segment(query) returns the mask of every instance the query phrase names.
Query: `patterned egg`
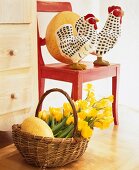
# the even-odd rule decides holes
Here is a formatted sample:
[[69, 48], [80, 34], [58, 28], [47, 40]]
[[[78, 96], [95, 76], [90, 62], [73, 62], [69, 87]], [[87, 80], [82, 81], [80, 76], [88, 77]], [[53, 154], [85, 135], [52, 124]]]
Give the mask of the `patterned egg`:
[[56, 37], [55, 33], [60, 26], [64, 24], [71, 24], [73, 27], [73, 31], [75, 36], [77, 33], [75, 29], [75, 24], [77, 20], [78, 20], [80, 16], [77, 14], [70, 11], [59, 12], [56, 16], [54, 16], [50, 22], [47, 27], [46, 34], [46, 45], [48, 50], [51, 55], [52, 56], [57, 60], [64, 63], [71, 64], [72, 62], [72, 60], [71, 60], [65, 56], [63, 56], [60, 54], [60, 50], [59, 49], [56, 41]]

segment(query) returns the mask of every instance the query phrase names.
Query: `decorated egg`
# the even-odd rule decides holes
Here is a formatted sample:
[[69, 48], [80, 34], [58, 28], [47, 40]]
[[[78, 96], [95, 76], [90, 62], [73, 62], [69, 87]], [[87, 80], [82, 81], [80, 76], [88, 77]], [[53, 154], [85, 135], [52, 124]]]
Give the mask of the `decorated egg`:
[[65, 63], [69, 64], [73, 63], [71, 59], [66, 57], [67, 56], [61, 55], [59, 48], [57, 44], [56, 36], [55, 33], [60, 26], [64, 24], [71, 24], [73, 27], [73, 32], [75, 36], [77, 33], [76, 29], [75, 28], [75, 24], [77, 20], [78, 20], [80, 16], [77, 14], [73, 12], [69, 11], [63, 11], [65, 12], [61, 12], [54, 16], [50, 22], [47, 27], [46, 34], [46, 45], [48, 50], [52, 57], [53, 57], [57, 60], [63, 63]]

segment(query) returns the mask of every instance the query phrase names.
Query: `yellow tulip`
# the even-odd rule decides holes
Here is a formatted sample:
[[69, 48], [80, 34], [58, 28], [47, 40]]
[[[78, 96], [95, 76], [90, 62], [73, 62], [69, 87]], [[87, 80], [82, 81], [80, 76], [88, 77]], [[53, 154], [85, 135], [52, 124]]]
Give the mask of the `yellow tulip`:
[[112, 110], [110, 110], [106, 108], [107, 109], [104, 109], [103, 113], [106, 117], [111, 116], [112, 116]]
[[114, 101], [114, 96], [112, 95], [107, 98], [111, 103]]
[[112, 113], [112, 106], [109, 106], [105, 108], [104, 111], [107, 111]]
[[94, 98], [95, 96], [94, 92], [89, 92], [88, 94], [88, 98]]
[[101, 128], [99, 129], [104, 129], [108, 128], [113, 121], [113, 117], [105, 117], [105, 118], [97, 120], [98, 121], [94, 122], [94, 127]]
[[82, 128], [81, 135], [85, 138], [90, 138], [91, 137], [93, 133], [93, 129], [92, 129], [88, 126], [84, 126], [84, 128]]
[[97, 116], [98, 112], [99, 111], [95, 109], [97, 108], [92, 108], [90, 111], [90, 113], [91, 117], [95, 118]]
[[43, 112], [44, 111], [40, 111], [38, 114], [38, 118], [40, 118], [41, 119]]
[[109, 106], [109, 104], [110, 104], [108, 99], [105, 98], [101, 99], [101, 100], [97, 102], [95, 106], [99, 109], [104, 108]]
[[56, 112], [58, 113], [53, 117], [57, 120], [55, 121], [59, 121], [58, 122], [62, 120], [63, 116], [64, 115], [60, 112]]
[[43, 110], [39, 112], [38, 117], [43, 120], [47, 122], [49, 118], [50, 115], [48, 111], [44, 110]]
[[47, 114], [44, 120], [46, 122], [48, 122], [50, 116], [51, 115]]
[[71, 107], [70, 103], [64, 103], [63, 106], [64, 113], [63, 113], [65, 117], [67, 117], [71, 114], [69, 113], [73, 113], [72, 107]]
[[49, 107], [49, 111], [52, 116], [54, 113], [54, 108], [53, 107]]
[[52, 114], [54, 116], [59, 112], [61, 112], [61, 108], [59, 108], [49, 107], [49, 111], [51, 115]]
[[50, 107], [49, 110], [50, 114], [57, 120], [55, 121], [61, 121], [61, 120], [63, 117], [62, 109], [60, 108], [56, 108]]
[[72, 108], [70, 104], [71, 103], [64, 103], [63, 106], [64, 110], [68, 110], [68, 111], [72, 112]]
[[84, 112], [85, 118], [87, 117], [88, 118], [92, 117], [91, 116], [91, 111], [92, 107], [89, 107], [85, 110], [80, 111], [83, 112]]
[[74, 123], [74, 117], [71, 115], [70, 115], [67, 120], [66, 123], [67, 125], [71, 125], [69, 124]]
[[81, 131], [84, 127], [88, 125], [88, 122], [85, 121], [79, 118], [78, 119], [78, 131]]
[[83, 90], [87, 91], [91, 91], [93, 89], [93, 85], [90, 83], [89, 83], [85, 86], [87, 87]]
[[88, 106], [88, 102], [85, 100], [78, 100], [77, 102], [79, 107], [81, 110], [85, 110]]
[[100, 129], [106, 129], [110, 126], [110, 122], [106, 121], [107, 120], [102, 120], [102, 128]]
[[86, 118], [87, 114], [85, 111], [85, 110], [80, 111], [82, 112], [78, 112], [78, 117], [83, 120]]
[[89, 100], [90, 106], [92, 106], [96, 103], [96, 99], [94, 98], [90, 98]]
[[103, 127], [103, 124], [100, 122], [96, 122], [98, 121], [94, 122], [94, 127], [101, 128]]
[[114, 119], [112, 116], [107, 117], [105, 118], [108, 123], [112, 123]]
[[67, 117], [71, 114], [71, 112], [64, 110], [63, 109], [63, 114], [66, 118]]
[[47, 116], [49, 113], [45, 110], [42, 111], [42, 115], [41, 119], [44, 120], [45, 120]]
[[102, 113], [98, 113], [97, 115], [97, 119], [101, 119], [105, 117], [106, 116]]

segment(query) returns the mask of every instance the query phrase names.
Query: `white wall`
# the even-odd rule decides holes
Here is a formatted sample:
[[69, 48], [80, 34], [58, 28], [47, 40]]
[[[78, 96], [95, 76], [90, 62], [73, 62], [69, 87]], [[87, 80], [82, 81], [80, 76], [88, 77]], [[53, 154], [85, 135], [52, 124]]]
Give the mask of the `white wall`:
[[[100, 25], [99, 23], [100, 30], [104, 24], [108, 14], [107, 11], [108, 6], [112, 5], [116, 5], [120, 4], [123, 8], [125, 12], [125, 15], [123, 19], [122, 30], [122, 35], [117, 44], [110, 52], [105, 55], [105, 58], [113, 63], [120, 63], [121, 65], [120, 93], [119, 94], [119, 103], [129, 106], [136, 109], [139, 109], [139, 75], [138, 77], [139, 69], [138, 62], [139, 52], [138, 48], [139, 42], [139, 30], [138, 32], [139, 22], [138, 18], [139, 14], [138, 8], [139, 4], [139, 1], [135, 0], [132, 1], [128, 0], [124, 1], [114, 0], [108, 1], [110, 0], [97, 0], [99, 1], [93, 0], [69, 0], [72, 4], [74, 13], [75, 12], [81, 15], [92, 12], [94, 14], [100, 19]], [[96, 89], [96, 93], [98, 97], [105, 96], [111, 94], [111, 79], [109, 78], [107, 79], [101, 80], [93, 82]], [[39, 20], [41, 35], [44, 37], [47, 25], [51, 19], [55, 14], [50, 13], [48, 14], [39, 14]], [[57, 81], [50, 80], [46, 82], [46, 89], [49, 89], [53, 87], [57, 87], [62, 88], [70, 94], [71, 88], [71, 84]], [[45, 102], [44, 107], [50, 105], [54, 105], [58, 106], [63, 103], [64, 97], [58, 95], [58, 94], [54, 94], [49, 96]], [[51, 57], [44, 46], [44, 59], [46, 63], [58, 62]], [[92, 56], [88, 56], [85, 60], [94, 61], [96, 57]], [[60, 96], [60, 101], [59, 99]]]

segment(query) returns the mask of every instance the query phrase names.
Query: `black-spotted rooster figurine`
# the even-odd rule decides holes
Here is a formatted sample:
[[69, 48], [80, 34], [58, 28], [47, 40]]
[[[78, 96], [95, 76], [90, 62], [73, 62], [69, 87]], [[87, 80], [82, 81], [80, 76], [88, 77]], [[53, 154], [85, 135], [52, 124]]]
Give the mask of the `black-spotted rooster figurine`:
[[121, 29], [122, 17], [124, 14], [123, 10], [118, 6], [112, 6], [108, 8], [108, 11], [109, 15], [104, 27], [101, 32], [97, 35], [97, 47], [95, 55], [97, 56], [97, 60], [94, 61], [94, 65], [102, 66], [106, 66], [109, 65], [109, 62], [102, 59], [103, 55], [109, 51], [109, 50], [113, 48], [117, 41], [120, 36], [121, 32]]
[[66, 57], [71, 59], [73, 63], [72, 66], [73, 69], [77, 69], [82, 70], [86, 69], [86, 65], [85, 64], [81, 64], [80, 61], [89, 54], [95, 51], [96, 50], [97, 34], [97, 26], [96, 22], [99, 20], [92, 14], [87, 14], [87, 15], [78, 19], [75, 25], [75, 28], [77, 32], [77, 34], [75, 37], [73, 33], [73, 28], [71, 24], [64, 24], [60, 26], [56, 32], [56, 37], [58, 46], [60, 50], [61, 55], [66, 56]]

